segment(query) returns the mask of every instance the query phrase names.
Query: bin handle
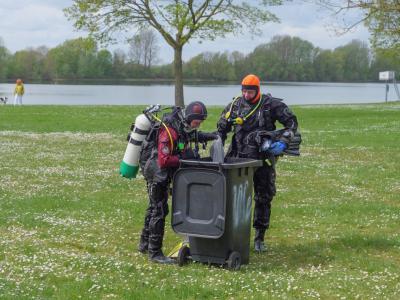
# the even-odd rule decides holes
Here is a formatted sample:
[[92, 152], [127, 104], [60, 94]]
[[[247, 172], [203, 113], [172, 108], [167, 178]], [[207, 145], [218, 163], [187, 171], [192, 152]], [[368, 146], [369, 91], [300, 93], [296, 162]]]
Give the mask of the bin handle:
[[195, 160], [186, 160], [182, 159], [181, 161], [180, 159], [181, 166], [182, 164], [185, 165], [192, 166], [203, 167], [205, 166], [218, 168], [219, 171], [222, 171], [222, 164], [218, 162], [201, 161]]
[[234, 164], [234, 168], [232, 165], [231, 167], [229, 163], [223, 163], [208, 161], [188, 160], [180, 160], [181, 167], [182, 165], [193, 166], [201, 167], [203, 166], [214, 167], [221, 171], [225, 169], [239, 168], [248, 167], [257, 167], [262, 166], [262, 161], [260, 160], [251, 160], [251, 162], [248, 161], [244, 162], [239, 162]]

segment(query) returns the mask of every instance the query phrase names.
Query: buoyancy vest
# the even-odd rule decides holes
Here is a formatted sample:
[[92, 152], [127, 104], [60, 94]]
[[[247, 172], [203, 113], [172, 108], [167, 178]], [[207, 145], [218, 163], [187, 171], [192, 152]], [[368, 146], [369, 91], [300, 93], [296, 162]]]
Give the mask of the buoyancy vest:
[[[193, 138], [192, 135], [195, 132], [188, 133], [184, 130], [183, 117], [181, 113], [180, 109], [173, 109], [172, 113], [167, 113], [163, 114], [162, 119], [154, 118], [152, 122], [151, 128], [143, 143], [140, 156], [140, 164], [143, 169], [146, 162], [150, 159], [157, 159], [158, 151], [158, 137], [160, 129], [163, 128], [166, 130], [169, 135], [171, 143], [172, 155], [176, 155], [184, 149]], [[178, 135], [178, 140], [174, 141], [170, 132], [169, 128], [173, 128]]]
[[227, 155], [258, 159], [262, 156], [259, 150], [259, 142], [257, 139], [257, 133], [262, 130], [265, 131], [272, 131], [276, 129], [275, 122], [271, 115], [271, 107], [273, 103], [282, 101], [282, 99], [263, 94], [258, 102], [253, 105], [250, 104], [241, 97], [238, 97], [233, 100], [230, 111], [230, 118], [241, 118], [243, 122], [234, 124], [234, 135], [232, 139], [232, 145], [230, 153]]

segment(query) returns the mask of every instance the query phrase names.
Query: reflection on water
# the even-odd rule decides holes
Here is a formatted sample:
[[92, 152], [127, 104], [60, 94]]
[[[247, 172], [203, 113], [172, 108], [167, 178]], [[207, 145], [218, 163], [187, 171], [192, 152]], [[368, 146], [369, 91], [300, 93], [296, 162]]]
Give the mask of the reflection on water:
[[[146, 104], [174, 104], [174, 86], [170, 84], [149, 84], [143, 83], [139, 85], [69, 85], [47, 84], [25, 84], [26, 94], [23, 99], [24, 104], [95, 105], [123, 105]], [[269, 82], [262, 84], [262, 93], [271, 93], [274, 97], [283, 98], [288, 105], [316, 104], [370, 103], [377, 102], [384, 102], [385, 96], [385, 83], [315, 83]], [[232, 98], [240, 93], [240, 85], [219, 85], [211, 84], [207, 85], [187, 84], [184, 86], [185, 102], [200, 100], [209, 105], [226, 105]], [[0, 84], [0, 96], [5, 96], [12, 98], [14, 84]], [[393, 85], [391, 84], [388, 97], [389, 101], [397, 100]]]

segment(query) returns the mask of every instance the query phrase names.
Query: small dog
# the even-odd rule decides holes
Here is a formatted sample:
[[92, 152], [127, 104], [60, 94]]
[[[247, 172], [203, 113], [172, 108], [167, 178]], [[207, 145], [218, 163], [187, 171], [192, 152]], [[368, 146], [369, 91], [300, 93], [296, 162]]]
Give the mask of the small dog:
[[7, 97], [0, 97], [0, 102], [4, 105], [7, 103], [8, 99]]

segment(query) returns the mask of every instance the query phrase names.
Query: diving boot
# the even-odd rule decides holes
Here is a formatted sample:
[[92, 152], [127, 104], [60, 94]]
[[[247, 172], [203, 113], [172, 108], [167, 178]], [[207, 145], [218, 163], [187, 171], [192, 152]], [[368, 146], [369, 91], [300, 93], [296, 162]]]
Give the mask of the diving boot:
[[256, 229], [254, 243], [254, 250], [257, 252], [265, 252], [266, 250], [266, 246], [264, 242], [265, 231], [267, 231], [264, 229]]
[[159, 252], [149, 255], [150, 260], [153, 262], [163, 264], [174, 264], [175, 262], [175, 260], [171, 259], [172, 258], [165, 256], [160, 250]]
[[264, 242], [265, 241], [259, 240], [255, 240], [254, 243], [254, 250], [259, 253], [264, 252], [266, 252], [267, 248], [266, 250], [266, 246]]
[[148, 240], [148, 236], [144, 236], [143, 233], [140, 238], [140, 241], [138, 247], [138, 251], [143, 254], [147, 253], [148, 251], [149, 242]]
[[138, 250], [139, 252], [143, 254], [146, 254], [148, 251], [148, 242], [142, 241], [139, 243]]

